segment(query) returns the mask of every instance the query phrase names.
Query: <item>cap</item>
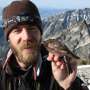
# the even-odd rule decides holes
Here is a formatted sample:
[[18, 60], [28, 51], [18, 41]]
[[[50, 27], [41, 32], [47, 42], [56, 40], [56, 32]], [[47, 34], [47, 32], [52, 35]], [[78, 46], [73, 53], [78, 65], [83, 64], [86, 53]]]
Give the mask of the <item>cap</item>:
[[12, 31], [13, 27], [14, 27], [19, 24], [24, 22], [24, 23], [29, 24], [33, 25], [32, 24], [36, 25], [39, 29], [42, 35], [42, 23], [40, 15], [38, 9], [34, 3], [28, 0], [21, 0], [19, 1], [14, 1], [6, 7], [3, 9], [3, 22], [4, 30], [6, 38], [7, 40], [8, 38], [8, 36], [11, 31]]

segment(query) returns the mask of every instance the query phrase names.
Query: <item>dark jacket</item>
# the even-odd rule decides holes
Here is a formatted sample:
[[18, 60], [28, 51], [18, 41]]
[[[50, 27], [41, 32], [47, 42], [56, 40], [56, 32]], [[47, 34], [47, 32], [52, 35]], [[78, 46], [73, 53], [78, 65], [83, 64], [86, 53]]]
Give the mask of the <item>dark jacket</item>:
[[[40, 74], [36, 79], [35, 81], [34, 77], [33, 68], [31, 68], [27, 71], [25, 71], [21, 70], [17, 63], [13, 54], [12, 54], [8, 55], [8, 56], [5, 62], [3, 62], [5, 61], [1, 62], [1, 68], [0, 68], [1, 70], [0, 75], [1, 73], [0, 78], [0, 90], [64, 90], [63, 88], [58, 85], [58, 83], [57, 83], [52, 75], [50, 62], [49, 62], [44, 58], [46, 57], [42, 57], [43, 61], [42, 59], [42, 64], [40, 70]], [[67, 90], [88, 90], [86, 86], [84, 86], [82, 81], [78, 78], [76, 78], [76, 79], [72, 84], [70, 88]]]

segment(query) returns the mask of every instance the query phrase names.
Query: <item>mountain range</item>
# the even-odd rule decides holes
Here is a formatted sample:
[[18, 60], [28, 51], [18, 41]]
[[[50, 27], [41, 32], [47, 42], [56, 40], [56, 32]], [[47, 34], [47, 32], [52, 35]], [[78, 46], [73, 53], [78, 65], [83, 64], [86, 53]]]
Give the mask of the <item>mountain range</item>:
[[[43, 41], [45, 41], [49, 39], [53, 39], [54, 37], [54, 39], [58, 38], [62, 40], [67, 45], [69, 49], [77, 55], [81, 57], [83, 59], [90, 60], [90, 8], [84, 8], [86, 9], [82, 9], [66, 10], [57, 10], [55, 11], [51, 10], [52, 13], [53, 11], [53, 15], [51, 12], [50, 14], [50, 10], [43, 10], [40, 12], [42, 17], [43, 25]], [[6, 42], [3, 41], [6, 39], [4, 39], [2, 31], [2, 27], [1, 26], [0, 33], [0, 43], [1, 41], [0, 45], [2, 42], [2, 47], [5, 46]], [[47, 15], [44, 13], [48, 13]]]
[[64, 42], [68, 47], [71, 51], [80, 57], [85, 60], [85, 59], [89, 61], [90, 59], [90, 8], [84, 8], [86, 9], [70, 10], [69, 10], [65, 12], [51, 16], [47, 18], [43, 19], [43, 26], [44, 30], [43, 39], [45, 41], [50, 39], [54, 39], [58, 38]]

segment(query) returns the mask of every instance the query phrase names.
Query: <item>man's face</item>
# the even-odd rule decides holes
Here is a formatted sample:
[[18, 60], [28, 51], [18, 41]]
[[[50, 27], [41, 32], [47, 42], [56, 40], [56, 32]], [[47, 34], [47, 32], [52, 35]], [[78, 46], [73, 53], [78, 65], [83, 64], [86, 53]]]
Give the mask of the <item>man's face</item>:
[[39, 48], [40, 50], [41, 39], [41, 35], [40, 31], [37, 26], [22, 25], [20, 25], [16, 27], [10, 32], [9, 37], [10, 46], [13, 52], [18, 59], [17, 60], [22, 63], [26, 65], [26, 66], [30, 66], [28, 65], [33, 64], [37, 62], [38, 55], [40, 51]]

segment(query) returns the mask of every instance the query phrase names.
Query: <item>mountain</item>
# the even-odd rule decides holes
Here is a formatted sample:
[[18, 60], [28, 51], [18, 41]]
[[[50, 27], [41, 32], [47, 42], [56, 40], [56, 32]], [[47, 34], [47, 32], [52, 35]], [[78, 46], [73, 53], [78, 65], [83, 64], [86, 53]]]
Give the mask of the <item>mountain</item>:
[[0, 29], [0, 39], [4, 34], [1, 26]]
[[[54, 39], [52, 38], [56, 39], [57, 38], [63, 41], [68, 47], [72, 52], [79, 56], [83, 59], [85, 60], [89, 60], [90, 62], [90, 8], [84, 8], [86, 9], [71, 10], [57, 11], [56, 12], [52, 10], [51, 11], [51, 12], [55, 12], [52, 14], [50, 13], [50, 9], [49, 11], [41, 10], [40, 14], [41, 13], [42, 13], [43, 29], [44, 33], [43, 34], [43, 41], [45, 41], [49, 39]], [[2, 48], [3, 47], [7, 47], [7, 44], [4, 37], [3, 38], [2, 26], [0, 29], [0, 51]], [[5, 49], [2, 50], [3, 51], [5, 52]], [[48, 13], [46, 16], [45, 13]]]
[[67, 11], [67, 9], [60, 9], [48, 8], [39, 8], [39, 11], [42, 18], [46, 17], [57, 14], [57, 13], [61, 13], [62, 12]]
[[2, 13], [2, 7], [0, 7], [0, 17]]
[[43, 39], [45, 41], [49, 39], [54, 39], [58, 38], [64, 42], [68, 47], [70, 50], [83, 59], [90, 60], [90, 8], [84, 8], [86, 9], [70, 10], [65, 12], [52, 16], [51, 16], [47, 18], [43, 19], [43, 26], [44, 30]]
[[0, 6], [0, 38], [3, 37], [2, 25], [2, 8]]

